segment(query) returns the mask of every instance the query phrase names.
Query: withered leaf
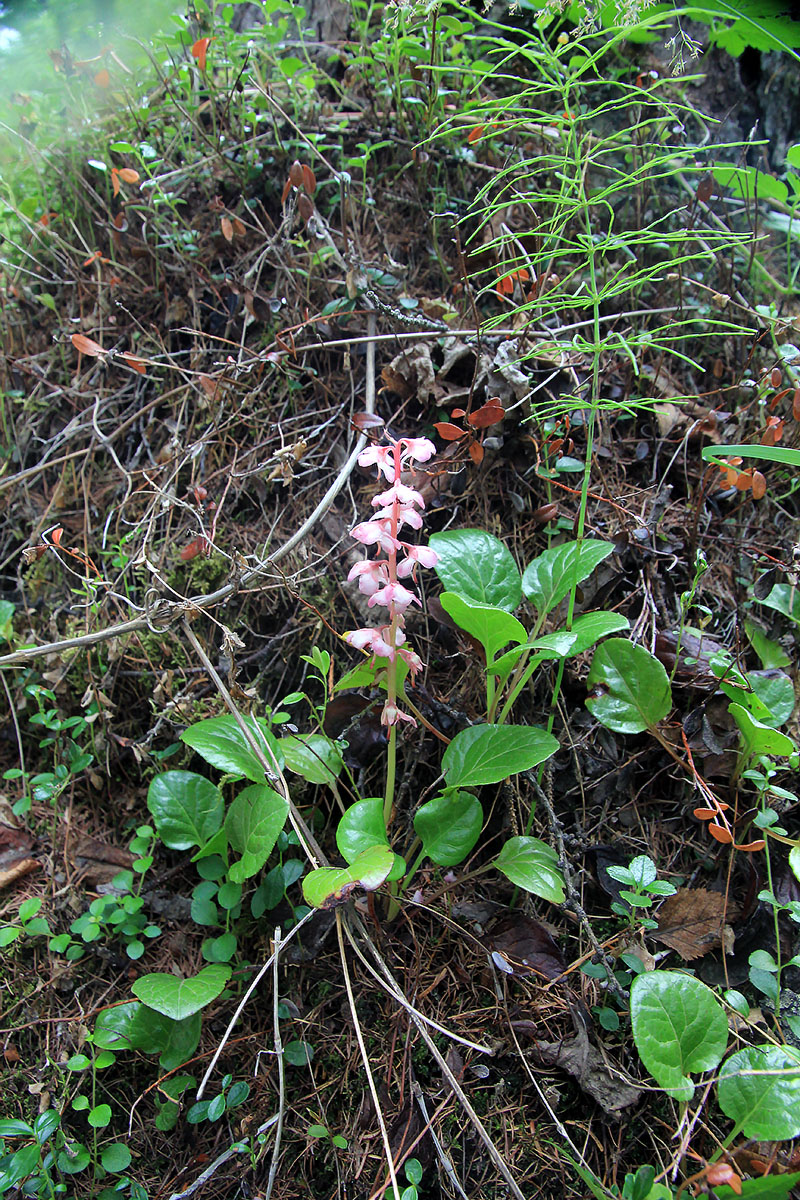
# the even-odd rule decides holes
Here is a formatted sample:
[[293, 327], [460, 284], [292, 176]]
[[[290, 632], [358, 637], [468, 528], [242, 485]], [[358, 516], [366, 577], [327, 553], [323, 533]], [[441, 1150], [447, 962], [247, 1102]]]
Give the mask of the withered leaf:
[[657, 912], [658, 931], [653, 934], [656, 939], [674, 949], [688, 962], [703, 956], [722, 945], [724, 922], [734, 918], [737, 910], [729, 901], [726, 909], [725, 898], [722, 894], [701, 888], [695, 889], [684, 888], [667, 898]]
[[561, 975], [566, 969], [566, 964], [557, 944], [542, 924], [515, 910], [501, 917], [494, 923], [488, 941], [488, 947], [494, 956], [500, 957], [503, 971], [520, 976], [535, 975], [551, 980]]

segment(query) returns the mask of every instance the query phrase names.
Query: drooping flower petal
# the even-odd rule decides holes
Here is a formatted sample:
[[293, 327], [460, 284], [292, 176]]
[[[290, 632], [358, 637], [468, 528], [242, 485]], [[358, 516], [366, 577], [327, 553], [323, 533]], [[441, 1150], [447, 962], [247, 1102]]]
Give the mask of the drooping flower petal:
[[[399, 506], [397, 512], [397, 528], [399, 529], [405, 524], [414, 529], [421, 529], [423, 522], [423, 516], [411, 507]], [[384, 508], [375, 513], [373, 522], [368, 522], [365, 524], [372, 524], [376, 521], [391, 521], [393, 517], [393, 508]]]
[[425, 438], [402, 438], [401, 442], [404, 448], [404, 455], [417, 462], [425, 462], [435, 455], [436, 451], [436, 447], [433, 442]]
[[387, 700], [383, 708], [381, 715], [381, 724], [388, 726], [392, 726], [402, 722], [407, 723], [415, 727], [417, 723], [413, 717], [399, 709], [397, 705]]
[[418, 491], [396, 480], [390, 488], [372, 499], [372, 507], [390, 507], [395, 501], [405, 506], [416, 505], [421, 508], [425, 507], [425, 500]]
[[358, 587], [362, 594], [372, 596], [384, 584], [388, 582], [388, 572], [384, 563], [367, 559], [353, 565], [348, 575], [348, 582], [358, 578]]
[[393, 448], [389, 446], [384, 447], [373, 445], [364, 449], [358, 456], [358, 462], [363, 467], [375, 465], [389, 482], [393, 482], [395, 474]]
[[390, 608], [393, 612], [402, 613], [413, 603], [421, 604], [418, 597], [411, 591], [401, 584], [389, 582], [369, 597], [368, 606], [372, 607], [377, 604]]
[[397, 562], [396, 574], [400, 578], [404, 578], [414, 574], [417, 566], [428, 567], [434, 567], [439, 559], [435, 551], [427, 546], [404, 545], [405, 556]]

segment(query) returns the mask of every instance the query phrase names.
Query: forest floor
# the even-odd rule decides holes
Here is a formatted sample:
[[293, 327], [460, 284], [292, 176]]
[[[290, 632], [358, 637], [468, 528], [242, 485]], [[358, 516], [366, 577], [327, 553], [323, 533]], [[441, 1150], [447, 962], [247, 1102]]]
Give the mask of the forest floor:
[[[797, 446], [800, 404], [794, 381], [798, 316], [787, 189], [760, 150], [748, 153], [760, 203], [723, 170], [748, 152], [705, 142], [699, 102], [712, 94], [701, 57], [687, 76], [668, 72], [667, 29], [643, 45], [555, 24], [538, 33], [484, 27], [458, 8], [326, 47], [285, 48], [280, 6], [266, 29], [235, 34], [219, 19], [155, 52], [147, 103], [109, 68], [72, 63], [66, 46], [51, 57], [72, 88], [74, 131], [18, 179], [3, 231], [0, 457], [0, 772], [0, 855], [2, 1119], [54, 1114], [17, 1184], [36, 1195], [163, 1197], [194, 1196], [375, 1199], [391, 1192], [386, 1146], [407, 1196], [657, 1196], [624, 1178], [650, 1163], [667, 1196], [708, 1164], [732, 1128], [707, 1085], [687, 1107], [653, 1083], [632, 1041], [627, 996], [638, 973], [668, 966], [747, 997], [737, 1037], [792, 1039], [772, 1014], [755, 950], [785, 964], [796, 952], [790, 907], [778, 919], [765, 887], [786, 907], [799, 896], [785, 846], [751, 827], [767, 795], [788, 840], [799, 831], [789, 756], [776, 741], [767, 760], [746, 759], [721, 677], [761, 698], [785, 737], [797, 737], [796, 466], [746, 458], [727, 470], [703, 457], [703, 448]], [[588, 710], [608, 689], [589, 676], [595, 648], [546, 662], [513, 706], [513, 727], [549, 727], [560, 747], [542, 766], [475, 789], [485, 816], [475, 848], [451, 867], [426, 860], [400, 901], [379, 892], [315, 914], [279, 954], [233, 1026], [206, 1093], [217, 1109], [192, 1110], [195, 1092], [253, 975], [304, 914], [302, 841], [286, 827], [264, 868], [237, 887], [153, 829], [152, 782], [168, 770], [211, 775], [229, 802], [237, 781], [212, 770], [180, 735], [231, 710], [268, 718], [275, 733], [338, 738], [345, 768], [334, 786], [288, 773], [292, 803], [333, 865], [340, 805], [384, 793], [387, 740], [375, 689], [334, 685], [364, 658], [341, 635], [375, 620], [347, 572], [362, 555], [348, 533], [369, 514], [376, 481], [353, 450], [385, 437], [430, 437], [438, 450], [410, 479], [425, 498], [425, 536], [477, 529], [502, 542], [520, 568], [573, 539], [607, 543], [602, 560], [539, 625], [546, 634], [588, 610], [614, 614], [669, 677], [669, 711], [629, 732]], [[407, 630], [425, 668], [407, 690], [419, 722], [399, 732], [392, 845], [410, 843], [415, 813], [439, 780], [442, 747], [486, 715], [485, 650], [439, 604], [435, 570]], [[95, 1033], [148, 972], [189, 979], [216, 962], [233, 968], [227, 987], [205, 1006], [190, 1054], [106, 1049]], [[506, 838], [524, 835], [554, 846], [567, 900], [552, 904], [483, 869]], [[795, 1143], [737, 1137], [726, 1160], [743, 1177], [798, 1169]], [[677, 893], [659, 906], [629, 907], [609, 869], [644, 857]], [[33, 128], [37, 98], [20, 97], [20, 121]], [[8, 1128], [0, 1175], [23, 1143]], [[791, 1011], [792, 968], [782, 973], [781, 1005]], [[523, 599], [516, 612], [530, 626], [536, 605]], [[631, 683], [647, 709], [648, 674]], [[90, 112], [88, 87], [112, 98]]]

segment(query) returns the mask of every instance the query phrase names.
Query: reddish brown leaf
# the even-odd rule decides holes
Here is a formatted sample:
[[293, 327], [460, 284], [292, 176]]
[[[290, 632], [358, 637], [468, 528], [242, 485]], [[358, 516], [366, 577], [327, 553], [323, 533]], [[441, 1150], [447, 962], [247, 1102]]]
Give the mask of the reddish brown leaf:
[[505, 413], [501, 404], [496, 400], [492, 400], [471, 414], [467, 418], [470, 424], [475, 428], [480, 429], [487, 428], [501, 421], [504, 417]]
[[380, 427], [384, 424], [383, 419], [375, 414], [360, 412], [352, 415], [352, 424], [361, 432], [374, 428]]
[[302, 170], [302, 184], [307, 194], [312, 197], [315, 194], [317, 183], [315, 175], [312, 169], [307, 165], [303, 165]]
[[144, 375], [146, 372], [146, 367], [143, 361], [126, 352], [122, 356], [123, 359], [129, 367], [137, 373]]
[[313, 202], [307, 194], [304, 192], [298, 196], [298, 211], [301, 217], [307, 224], [314, 213], [314, 206]]
[[736, 849], [745, 852], [758, 852], [764, 849], [765, 845], [765, 841], [762, 839], [744, 844], [736, 844]]
[[558, 505], [555, 501], [535, 509], [530, 518], [537, 524], [544, 524], [555, 519], [558, 515]]
[[232, 222], [235, 235], [240, 237], [244, 236], [246, 231], [245, 226], [241, 219], [237, 217], [234, 217]]
[[698, 203], [708, 204], [713, 194], [713, 180], [712, 175], [708, 174], [699, 182], [696, 193]]
[[213, 39], [209, 37], [204, 37], [196, 41], [192, 46], [191, 51], [193, 56], [197, 61], [199, 69], [204, 72], [206, 66], [207, 54], [209, 45]]
[[51, 532], [51, 541], [53, 545], [60, 548], [64, 531], [62, 527], [58, 527]]
[[742, 1179], [729, 1163], [719, 1162], [709, 1166], [706, 1172], [706, 1179], [709, 1185], [713, 1187], [724, 1185], [728, 1185], [735, 1194], [742, 1195]]
[[465, 410], [461, 408], [454, 408], [451, 413], [451, 418], [458, 419], [464, 418], [467, 415]]
[[104, 348], [91, 339], [81, 334], [72, 334], [71, 341], [78, 353], [90, 357], [99, 357], [105, 354]]
[[728, 845], [732, 843], [733, 839], [728, 829], [715, 823], [710, 823], [707, 828], [712, 837], [722, 844]]
[[125, 167], [119, 169], [118, 175], [124, 182], [132, 184], [137, 183], [140, 178], [139, 174], [135, 169]]
[[220, 221], [221, 231], [225, 239], [230, 243], [233, 241], [233, 228], [231, 220], [226, 216], [222, 216]]
[[210, 545], [204, 536], [200, 535], [187, 545], [180, 550], [180, 558], [184, 561], [189, 561], [201, 554], [207, 553]]
[[479, 141], [485, 132], [485, 125], [479, 125], [472, 128], [469, 132], [467, 140], [468, 140], [468, 144], [472, 145]]
[[795, 420], [800, 421], [800, 388], [794, 390], [792, 408], [792, 414]]
[[434, 427], [441, 438], [446, 441], [454, 441], [466, 436], [465, 431], [454, 425], [448, 422], [436, 422]]
[[117, 168], [112, 168], [111, 172], [112, 194], [116, 197], [119, 193], [120, 189], [119, 176], [119, 172]]
[[752, 495], [754, 499], [759, 500], [766, 494], [766, 480], [763, 474], [759, 470], [754, 470], [752, 480]]
[[291, 191], [291, 187], [292, 187], [290, 179], [287, 178], [282, 191], [281, 201], [284, 205]]
[[779, 367], [776, 366], [772, 369], [770, 378], [772, 387], [776, 389], [780, 388], [782, 384], [782, 373]]
[[710, 808], [706, 808], [698, 807], [693, 811], [693, 815], [700, 820], [712, 820], [717, 814], [717, 810]]
[[477, 466], [481, 464], [484, 458], [484, 448], [480, 443], [474, 442], [468, 446], [468, 452], [474, 464]]
[[294, 160], [289, 169], [289, 179], [292, 185], [298, 189], [303, 186], [303, 166], [298, 160]]
[[103, 68], [94, 75], [94, 82], [99, 88], [107, 89], [110, 85], [110, 76], [109, 71], [105, 68]]

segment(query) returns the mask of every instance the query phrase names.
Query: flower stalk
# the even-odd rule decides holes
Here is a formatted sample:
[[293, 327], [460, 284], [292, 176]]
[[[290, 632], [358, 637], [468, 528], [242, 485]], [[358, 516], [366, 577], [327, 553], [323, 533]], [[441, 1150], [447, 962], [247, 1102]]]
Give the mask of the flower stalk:
[[399, 663], [404, 662], [413, 679], [424, 666], [419, 655], [406, 644], [405, 614], [412, 604], [421, 604], [414, 588], [418, 567], [435, 567], [437, 555], [428, 545], [410, 543], [402, 537], [405, 527], [418, 532], [422, 528], [425, 500], [419, 492], [402, 482], [402, 475], [411, 463], [427, 462], [436, 452], [434, 444], [426, 438], [399, 438], [384, 446], [371, 445], [358, 456], [362, 467], [376, 466], [379, 479], [384, 478], [391, 486], [373, 498], [372, 505], [376, 510], [370, 519], [355, 526], [350, 535], [363, 546], [375, 548], [375, 558], [367, 557], [352, 567], [347, 579], [358, 581], [359, 590], [368, 597], [368, 607], [386, 608], [388, 620], [380, 626], [357, 629], [346, 634], [344, 640], [354, 647], [370, 654], [373, 660], [385, 660], [385, 678], [387, 697], [380, 720], [388, 728], [388, 754], [384, 812], [387, 829], [391, 821], [396, 777], [396, 731], [400, 723], [416, 726], [414, 718], [400, 707], [402, 688], [399, 678]]

